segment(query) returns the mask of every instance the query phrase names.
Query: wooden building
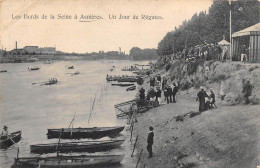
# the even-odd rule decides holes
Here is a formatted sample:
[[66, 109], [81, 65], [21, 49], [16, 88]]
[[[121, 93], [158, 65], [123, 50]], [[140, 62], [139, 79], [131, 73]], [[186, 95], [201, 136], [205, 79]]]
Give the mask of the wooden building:
[[245, 44], [247, 54], [248, 56], [249, 62], [254, 63], [260, 63], [260, 23], [258, 23], [245, 29], [239, 31], [232, 34], [232, 55], [233, 60], [240, 60], [241, 56], [241, 52], [242, 46], [244, 46]]

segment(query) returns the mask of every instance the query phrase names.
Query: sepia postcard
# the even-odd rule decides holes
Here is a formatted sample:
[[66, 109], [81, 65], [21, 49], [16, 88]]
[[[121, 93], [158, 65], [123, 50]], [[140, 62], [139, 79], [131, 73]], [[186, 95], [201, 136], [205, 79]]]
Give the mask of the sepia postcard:
[[0, 0], [0, 157], [0, 168], [80, 167], [145, 168], [260, 168], [260, 11], [260, 1], [255, 0], [88, 0]]

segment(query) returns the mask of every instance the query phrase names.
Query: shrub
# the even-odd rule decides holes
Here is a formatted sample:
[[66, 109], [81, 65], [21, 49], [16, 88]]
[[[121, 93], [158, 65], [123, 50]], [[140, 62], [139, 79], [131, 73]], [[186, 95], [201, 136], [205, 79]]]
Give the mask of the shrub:
[[259, 68], [257, 65], [249, 68], [249, 72], [250, 72], [254, 70]]

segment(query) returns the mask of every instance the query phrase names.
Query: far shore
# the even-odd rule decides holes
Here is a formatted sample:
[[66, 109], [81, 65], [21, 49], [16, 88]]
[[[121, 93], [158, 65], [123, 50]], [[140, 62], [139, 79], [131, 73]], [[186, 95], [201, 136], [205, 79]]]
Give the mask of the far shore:
[[143, 61], [147, 61], [146, 59], [134, 60], [129, 57], [124, 57], [112, 56], [104, 57], [90, 56], [72, 55], [21, 55], [17, 56], [0, 56], [0, 63], [26, 63], [33, 62], [52, 61], [62, 61], [81, 60], [91, 60], [89, 61], [96, 60], [124, 60]]

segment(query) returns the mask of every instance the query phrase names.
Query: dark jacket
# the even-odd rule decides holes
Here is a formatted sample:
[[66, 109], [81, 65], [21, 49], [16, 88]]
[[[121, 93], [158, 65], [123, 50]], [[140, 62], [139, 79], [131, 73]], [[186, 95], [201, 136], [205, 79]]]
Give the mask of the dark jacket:
[[179, 88], [177, 87], [179, 86], [174, 86], [172, 93], [173, 95], [177, 95], [175, 94], [177, 93]]
[[155, 94], [156, 97], [161, 97], [161, 91], [162, 90], [158, 89]]
[[148, 134], [147, 143], [151, 145], [153, 144], [154, 133], [152, 132], [151, 132]]
[[169, 85], [167, 88], [167, 95], [170, 96], [172, 95], [172, 89]]

